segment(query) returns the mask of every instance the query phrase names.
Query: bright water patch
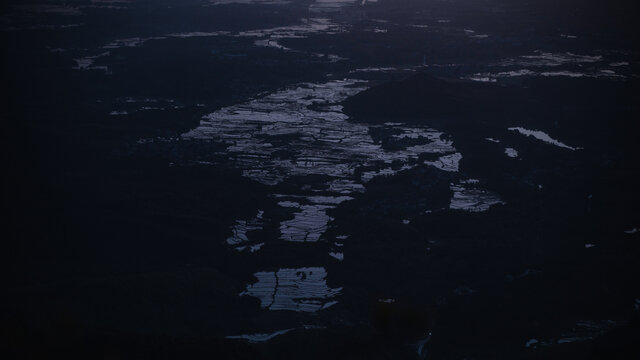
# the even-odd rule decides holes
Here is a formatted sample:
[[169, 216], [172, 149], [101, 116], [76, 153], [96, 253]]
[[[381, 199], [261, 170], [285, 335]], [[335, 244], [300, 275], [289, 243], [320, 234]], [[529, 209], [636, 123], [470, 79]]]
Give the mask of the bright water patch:
[[453, 154], [447, 155], [441, 157], [435, 161], [425, 161], [425, 164], [433, 166], [441, 170], [449, 172], [459, 172], [459, 163], [462, 158], [462, 154], [458, 153]]
[[[271, 47], [282, 50], [292, 50], [280, 44], [279, 40], [283, 39], [302, 38], [315, 34], [336, 34], [346, 31], [345, 26], [338, 24], [327, 18], [305, 18], [298, 24], [287, 26], [236, 32], [224, 31], [196, 31], [177, 33], [173, 33], [148, 37], [134, 37], [114, 40], [102, 46], [101, 49], [114, 50], [122, 48], [135, 48], [143, 46], [146, 42], [154, 40], [183, 39], [197, 37], [219, 37], [224, 36], [246, 38], [256, 38], [254, 45], [262, 47]], [[100, 70], [110, 74], [108, 66], [93, 66], [95, 60], [111, 55], [110, 51], [74, 59], [77, 65], [74, 69], [81, 70]], [[216, 4], [231, 3], [251, 3], [276, 4], [285, 3], [278, 0], [221, 0]], [[319, 54], [321, 58], [326, 58], [331, 64], [345, 59], [336, 54]]]
[[550, 137], [547, 133], [537, 130], [531, 130], [520, 127], [512, 127], [507, 129], [511, 131], [516, 131], [524, 135], [533, 137], [544, 142], [563, 148], [571, 150], [577, 150], [583, 148], [577, 147], [572, 147]]
[[334, 197], [326, 196], [310, 196], [305, 198], [305, 201], [309, 203], [304, 205], [293, 201], [282, 201], [278, 203], [281, 207], [296, 208], [293, 219], [282, 222], [280, 228], [282, 240], [298, 242], [314, 242], [318, 241], [323, 233], [327, 230], [328, 223], [334, 219], [327, 215], [327, 210], [334, 208], [343, 202], [354, 198], [347, 196], [338, 196]]
[[503, 203], [497, 195], [487, 191], [477, 188], [478, 181], [472, 179], [470, 180], [463, 180], [455, 184], [451, 184], [450, 188], [454, 193], [450, 203], [449, 208], [455, 210], [463, 210], [473, 212], [480, 212], [488, 210], [492, 205]]
[[495, 82], [499, 79], [504, 78], [531, 76], [553, 77], [562, 77], [579, 78], [583, 77], [594, 78], [624, 78], [624, 76], [618, 74], [611, 70], [602, 70], [595, 72], [587, 72], [569, 71], [565, 70], [561, 71], [537, 71], [526, 69], [519, 69], [510, 71], [478, 73], [465, 77], [466, 79], [481, 82]]
[[[358, 0], [317, 0], [309, 6], [309, 11], [313, 13], [330, 13], [337, 12], [341, 11], [344, 7], [355, 6]], [[365, 1], [361, 3], [364, 5]]]
[[518, 156], [518, 151], [512, 148], [505, 148], [505, 153], [508, 157], [513, 158], [517, 158]]
[[559, 66], [567, 64], [592, 63], [603, 61], [603, 57], [599, 55], [587, 55], [575, 54], [570, 52], [560, 53], [556, 53], [537, 51], [532, 55], [525, 55], [510, 59], [504, 60], [498, 64], [505, 66], [509, 66], [513, 65], [522, 66], [539, 66], [550, 67]]
[[257, 46], [263, 46], [272, 47], [284, 50], [291, 50], [279, 44], [277, 40], [284, 39], [304, 38], [314, 34], [337, 34], [345, 31], [345, 27], [330, 20], [325, 18], [307, 18], [301, 20], [301, 24], [280, 27], [252, 30], [240, 32], [234, 35], [238, 37], [254, 37], [258, 39], [253, 43]]
[[257, 343], [266, 342], [277, 336], [286, 334], [291, 331], [295, 330], [295, 328], [291, 328], [289, 329], [281, 330], [270, 333], [247, 334], [243, 335], [231, 336], [227, 336], [224, 338], [231, 339], [236, 339], [245, 340], [251, 343]]
[[[356, 80], [340, 80], [322, 84], [301, 84], [294, 88], [274, 93], [246, 103], [224, 108], [205, 117], [199, 127], [183, 135], [182, 139], [211, 139], [229, 144], [224, 154], [244, 170], [244, 175], [265, 184], [274, 185], [291, 176], [322, 175], [334, 178], [341, 194], [348, 194], [348, 188], [361, 189], [354, 175], [355, 169], [363, 166], [376, 168], [372, 176], [393, 174], [397, 171], [390, 167], [390, 163], [400, 163], [404, 169], [414, 167], [410, 162], [425, 153], [450, 153], [456, 151], [450, 141], [440, 139], [442, 133], [426, 128], [413, 127], [398, 127], [401, 132], [399, 138], [424, 137], [424, 141], [418, 144], [411, 144], [387, 151], [369, 136], [369, 126], [348, 121], [340, 106], [335, 104], [365, 89], [363, 82]], [[280, 153], [291, 154], [286, 158], [278, 157]], [[351, 184], [346, 187], [338, 185]]]
[[315, 312], [329, 307], [337, 303], [333, 298], [341, 292], [342, 288], [328, 288], [326, 281], [327, 271], [322, 267], [308, 267], [296, 269], [281, 269], [275, 272], [259, 272], [254, 275], [259, 280], [252, 285], [248, 285], [246, 290], [239, 295], [255, 296], [261, 300], [261, 307], [271, 310], [287, 310], [299, 312]]
[[[350, 122], [342, 110], [341, 101], [366, 89], [364, 81], [346, 79], [317, 84], [305, 83], [240, 104], [224, 108], [205, 116], [198, 127], [180, 136], [184, 140], [211, 140], [225, 144], [227, 148], [216, 154], [242, 170], [244, 176], [267, 185], [276, 185], [295, 177], [300, 180], [314, 174], [316, 180], [286, 183], [298, 187], [296, 194], [272, 194], [280, 199], [279, 206], [293, 210], [293, 219], [280, 221], [280, 240], [299, 242], [317, 242], [327, 230], [332, 219], [326, 212], [366, 190], [364, 184], [378, 176], [388, 176], [426, 164], [448, 172], [458, 172], [461, 155], [443, 133], [427, 127], [395, 123], [372, 125]], [[472, 195], [483, 195], [480, 200], [492, 200], [477, 189], [471, 192], [457, 191], [452, 208], [469, 208], [462, 201]], [[260, 225], [240, 222], [234, 229], [234, 243], [245, 242], [242, 236], [246, 227]], [[421, 161], [422, 155], [439, 156], [435, 161]]]
[[[609, 63], [602, 55], [587, 55], [575, 54], [570, 52], [560, 53], [556, 53], [537, 51], [533, 54], [506, 59], [489, 65], [497, 70], [473, 74], [463, 77], [466, 79], [483, 82], [495, 82], [503, 78], [540, 76], [543, 77], [563, 77], [578, 78], [585, 77], [590, 78], [623, 79], [629, 76], [629, 74], [619, 73], [611, 69], [602, 69], [606, 66], [615, 67], [614, 63]], [[625, 61], [621, 64], [628, 64]]]

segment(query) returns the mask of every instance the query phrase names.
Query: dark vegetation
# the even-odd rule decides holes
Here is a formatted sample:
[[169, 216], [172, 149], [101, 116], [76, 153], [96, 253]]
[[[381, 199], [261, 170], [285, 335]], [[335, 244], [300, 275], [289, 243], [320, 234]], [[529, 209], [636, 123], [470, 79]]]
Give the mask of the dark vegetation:
[[[195, 127], [203, 114], [300, 81], [323, 81], [327, 72], [348, 76], [347, 69], [393, 63], [419, 65], [424, 55], [439, 62], [461, 62], [465, 71], [482, 68], [487, 62], [540, 48], [633, 49], [633, 12], [619, 2], [543, 1], [521, 7], [518, 2], [475, 2], [460, 9], [441, 1], [425, 9], [423, 3], [382, 1], [368, 16], [406, 22], [444, 17], [473, 25], [476, 31], [497, 31], [487, 46], [448, 32], [435, 36], [391, 31], [384, 39], [358, 29], [372, 25], [366, 21], [356, 22], [354, 33], [283, 41], [302, 52], [290, 54], [254, 47], [250, 39], [208, 39], [149, 43], [141, 50], [124, 48], [96, 62], [109, 65], [114, 74], [72, 70], [78, 48], [98, 47], [118, 38], [176, 32], [266, 28], [294, 23], [305, 14], [303, 7], [226, 6], [193, 10], [193, 2], [139, 2], [128, 11], [86, 10], [83, 29], [2, 31], [2, 148], [4, 163], [2, 251], [2, 351], [9, 358], [219, 359], [382, 359], [417, 358], [409, 342], [433, 330], [427, 356], [434, 359], [637, 359], [640, 323], [633, 304], [638, 297], [640, 235], [622, 232], [639, 226], [638, 80], [621, 81], [556, 78], [485, 84], [454, 80], [460, 70], [441, 68], [401, 80], [386, 75], [376, 79], [381, 84], [344, 102], [353, 121], [376, 123], [395, 120], [425, 124], [448, 133], [463, 156], [460, 178], [477, 178], [506, 202], [482, 213], [431, 210], [447, 207], [454, 175], [426, 166], [368, 183], [366, 193], [332, 211], [335, 220], [327, 235], [352, 234], [344, 244], [345, 260], [326, 263], [330, 287], [344, 287], [339, 304], [314, 317], [263, 311], [255, 298], [237, 296], [253, 278], [255, 268], [297, 267], [325, 262], [329, 244], [321, 241], [315, 249], [287, 243], [281, 252], [265, 247], [261, 258], [246, 256], [223, 243], [236, 219], [251, 218], [256, 208], [278, 211], [267, 187], [241, 177], [241, 171], [225, 165], [187, 164], [186, 159], [212, 160], [224, 146], [208, 142], [135, 144], [139, 138], [172, 138]], [[254, 326], [280, 328], [291, 318], [328, 328], [295, 331], [258, 345], [222, 338]], [[559, 339], [581, 320], [620, 322], [588, 341], [525, 349], [528, 339]], [[560, 149], [506, 129], [514, 125], [546, 131], [579, 150]], [[176, 109], [135, 112], [125, 97], [173, 100]], [[348, 55], [352, 62], [327, 64], [307, 56], [316, 49]], [[549, 41], [558, 29], [582, 34], [574, 45]], [[520, 160], [504, 157], [504, 146], [517, 148]], [[46, 47], [70, 48], [68, 57], [50, 52]], [[379, 305], [378, 299], [397, 298], [397, 306]], [[114, 108], [130, 111], [128, 115], [109, 116]], [[485, 137], [501, 138], [500, 145], [485, 141]], [[43, 19], [19, 19], [19, 25]]]

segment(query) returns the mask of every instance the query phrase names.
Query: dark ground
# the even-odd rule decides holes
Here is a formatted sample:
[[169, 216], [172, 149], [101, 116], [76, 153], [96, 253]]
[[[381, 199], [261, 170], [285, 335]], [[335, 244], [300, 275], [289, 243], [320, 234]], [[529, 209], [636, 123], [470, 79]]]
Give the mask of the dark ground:
[[[83, 29], [3, 31], [2, 106], [4, 161], [2, 275], [2, 350], [9, 358], [200, 359], [383, 359], [418, 358], [406, 340], [433, 331], [427, 354], [430, 359], [630, 359], [640, 356], [639, 279], [640, 234], [623, 232], [640, 226], [638, 79], [528, 78], [518, 82], [478, 83], [457, 80], [459, 72], [480, 71], [486, 62], [539, 49], [567, 48], [549, 41], [551, 31], [581, 34], [571, 51], [624, 49], [634, 61], [638, 57], [632, 7], [561, 1], [536, 2], [536, 6], [504, 1], [463, 4], [382, 3], [367, 16], [409, 22], [419, 9], [428, 19], [446, 16], [499, 36], [487, 45], [445, 34], [433, 35], [393, 32], [374, 40], [367, 31], [282, 41], [303, 52], [285, 55], [272, 49], [254, 48], [249, 40], [208, 39], [183, 42], [149, 43], [142, 52], [124, 47], [106, 59], [114, 74], [74, 70], [72, 57], [54, 54], [46, 47], [89, 48], [120, 38], [190, 30], [250, 29], [287, 25], [304, 16], [305, 8], [233, 5], [194, 10], [196, 1], [175, 4], [173, 10], [143, 2], [124, 13], [97, 9], [85, 11]], [[275, 199], [266, 196], [268, 187], [243, 177], [240, 170], [226, 165], [167, 166], [221, 148], [214, 142], [177, 142], [147, 147], [135, 146], [136, 139], [177, 136], [198, 125], [200, 117], [222, 107], [302, 81], [322, 81], [328, 71], [340, 76], [353, 67], [420, 64], [423, 54], [442, 63], [464, 63], [463, 69], [430, 69], [416, 75], [374, 75], [376, 86], [345, 101], [345, 111], [355, 121], [375, 123], [393, 120], [424, 124], [449, 134], [464, 157], [460, 165], [463, 177], [479, 179], [505, 202], [479, 214], [447, 210], [418, 215], [418, 208], [439, 209], [448, 205], [450, 174], [426, 166], [369, 182], [366, 193], [334, 209], [332, 234], [349, 233], [345, 261], [325, 263], [326, 242], [311, 250], [292, 243], [285, 254], [268, 251], [261, 258], [244, 256], [223, 243], [236, 219], [250, 217], [254, 208], [275, 209]], [[322, 262], [330, 275], [329, 284], [344, 288], [339, 304], [307, 319], [298, 314], [278, 314], [260, 309], [257, 299], [238, 295], [253, 278], [254, 269], [303, 266]], [[277, 329], [291, 320], [321, 324], [327, 328], [295, 331], [260, 345], [222, 338], [264, 324]], [[173, 99], [185, 107], [115, 118], [107, 115], [125, 96]], [[506, 130], [510, 126], [536, 127], [585, 150], [559, 153], [556, 148]], [[309, 59], [304, 50], [325, 49], [350, 57], [352, 63], [327, 64]], [[590, 340], [530, 348], [523, 346], [529, 339], [552, 340], [583, 331]], [[500, 135], [506, 145], [517, 145], [522, 160], [515, 162], [503, 155], [503, 148], [483, 139]], [[211, 56], [211, 48], [247, 53], [242, 59]], [[53, 17], [19, 19], [19, 24], [60, 21]], [[579, 329], [580, 320], [598, 323], [597, 330]], [[397, 298], [397, 305], [386, 307], [376, 301], [380, 298]], [[16, 19], [12, 7], [3, 4], [3, 18]], [[408, 226], [400, 221], [409, 215], [413, 219]], [[368, 26], [366, 19], [353, 26]]]

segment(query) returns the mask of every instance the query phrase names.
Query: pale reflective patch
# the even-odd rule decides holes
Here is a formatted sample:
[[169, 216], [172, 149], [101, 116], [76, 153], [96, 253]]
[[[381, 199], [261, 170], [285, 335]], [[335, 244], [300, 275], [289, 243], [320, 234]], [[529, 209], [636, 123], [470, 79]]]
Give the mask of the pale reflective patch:
[[239, 295], [247, 295], [259, 298], [261, 302], [261, 307], [271, 310], [287, 310], [299, 312], [313, 312], [327, 308], [338, 302], [331, 299], [339, 294], [343, 288], [328, 288], [326, 281], [327, 271], [322, 267], [308, 267], [296, 269], [281, 269], [276, 272], [259, 272], [253, 275], [259, 280], [255, 283], [247, 286], [246, 290]]
[[576, 150], [583, 149], [580, 147], [572, 147], [552, 138], [546, 133], [542, 131], [536, 130], [531, 130], [520, 127], [512, 127], [507, 129], [511, 131], [516, 131], [524, 135], [533, 137], [544, 142], [563, 148], [571, 150]]
[[513, 158], [517, 158], [518, 156], [518, 151], [512, 148], [505, 148], [505, 153], [508, 157]]
[[255, 343], [266, 342], [277, 336], [285, 334], [291, 331], [295, 330], [295, 328], [289, 328], [291, 329], [280, 330], [269, 334], [263, 333], [265, 334], [251, 334], [232, 336], [227, 336], [224, 338], [231, 339], [236, 339], [245, 340], [251, 343]]
[[450, 188], [454, 193], [450, 203], [449, 208], [455, 210], [463, 210], [473, 212], [480, 212], [488, 210], [492, 205], [503, 203], [497, 195], [485, 190], [480, 189], [475, 186], [478, 182], [463, 181], [462, 180], [457, 184], [451, 184]]

